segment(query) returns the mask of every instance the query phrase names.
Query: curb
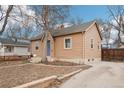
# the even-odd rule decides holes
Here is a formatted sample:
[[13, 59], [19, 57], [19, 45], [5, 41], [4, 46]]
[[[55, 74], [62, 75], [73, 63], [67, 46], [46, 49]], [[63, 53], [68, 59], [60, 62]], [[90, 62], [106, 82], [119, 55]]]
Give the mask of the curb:
[[82, 65], [70, 66], [65, 66], [53, 65], [48, 65], [41, 63], [39, 64], [33, 64], [35, 65], [39, 65], [51, 67], [78, 67], [87, 66], [82, 64]]
[[68, 78], [82, 71], [82, 69], [79, 69], [79, 70], [71, 72], [71, 73], [63, 75], [64, 76], [59, 77], [55, 75], [48, 77], [37, 80], [27, 83], [14, 87], [12, 88], [44, 88], [48, 87], [53, 83], [58, 80], [60, 81]]
[[60, 80], [63, 80], [76, 74], [82, 71], [82, 69], [79, 69], [79, 70], [72, 72], [68, 74], [61, 76], [63, 77], [59, 77], [56, 79]]
[[47, 77], [42, 79], [37, 80], [24, 84], [23, 84], [19, 86], [13, 87], [16, 88], [27, 88], [38, 87], [36, 88], [40, 87], [44, 88], [47, 87], [57, 79], [57, 76], [49, 76], [51, 77]]

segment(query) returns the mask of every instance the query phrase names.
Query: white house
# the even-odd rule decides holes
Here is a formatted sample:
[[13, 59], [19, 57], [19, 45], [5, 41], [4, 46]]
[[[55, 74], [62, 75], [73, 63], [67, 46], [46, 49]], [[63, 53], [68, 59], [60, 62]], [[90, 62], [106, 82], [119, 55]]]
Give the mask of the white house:
[[30, 46], [30, 42], [27, 40], [21, 40], [21, 39], [16, 41], [11, 39], [0, 38], [0, 56], [15, 56], [13, 55], [19, 56], [30, 55], [29, 46]]

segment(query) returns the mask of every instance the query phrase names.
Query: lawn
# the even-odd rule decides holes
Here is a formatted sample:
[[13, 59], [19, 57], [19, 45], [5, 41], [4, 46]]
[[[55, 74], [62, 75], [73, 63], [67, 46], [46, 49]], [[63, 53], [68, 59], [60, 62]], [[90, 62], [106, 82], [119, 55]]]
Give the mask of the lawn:
[[0, 63], [0, 67], [7, 66], [17, 65], [24, 64], [28, 63], [28, 61], [1, 61]]
[[79, 66], [80, 64], [75, 63], [71, 62], [59, 61], [56, 61], [52, 62], [42, 62], [43, 64], [50, 65], [63, 66]]
[[31, 82], [31, 81], [39, 79], [53, 75], [61, 76], [68, 73], [81, 69], [86, 69], [90, 67], [86, 65], [76, 66], [51, 66], [39, 64], [24, 64], [20, 63], [17, 65], [12, 65], [11, 63], [11, 65], [7, 67], [8, 66], [0, 66], [0, 87], [5, 88], [9, 87], [13, 87], [26, 83]]

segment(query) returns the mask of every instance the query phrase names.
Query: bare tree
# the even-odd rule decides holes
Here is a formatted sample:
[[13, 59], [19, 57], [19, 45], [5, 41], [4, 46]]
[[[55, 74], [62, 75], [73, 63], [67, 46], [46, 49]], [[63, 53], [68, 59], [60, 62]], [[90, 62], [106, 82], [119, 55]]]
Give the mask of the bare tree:
[[4, 17], [4, 14], [2, 10], [1, 5], [0, 6], [0, 20], [1, 22]]
[[102, 28], [103, 28], [101, 32], [102, 36], [105, 40], [107, 48], [109, 48], [109, 41], [111, 37], [111, 30], [112, 28], [110, 24], [108, 23], [104, 24], [103, 23]]
[[[6, 29], [3, 34], [4, 36], [4, 37], [17, 39], [18, 38], [29, 39], [29, 38], [32, 33], [34, 29], [32, 28], [34, 28], [34, 24], [33, 19], [31, 16], [32, 15], [28, 15], [28, 11], [26, 10], [27, 11], [23, 10], [23, 7], [25, 6], [14, 5], [13, 11], [12, 9], [10, 16], [9, 14], [9, 19], [7, 20]], [[6, 13], [3, 13], [3, 10], [2, 12], [4, 16]]]
[[72, 25], [79, 25], [83, 24], [83, 19], [79, 17], [75, 17], [77, 18], [72, 18], [70, 22]]
[[7, 38], [12, 38], [17, 39], [17, 33], [18, 35], [18, 37], [22, 35], [19, 35], [21, 33], [19, 33], [21, 29], [19, 25], [18, 27], [17, 23], [14, 27], [14, 25], [8, 27], [6, 31], [7, 32], [6, 35]]
[[36, 12], [36, 16], [34, 17], [35, 19], [37, 24], [40, 25], [41, 28], [43, 28], [45, 38], [44, 39], [44, 48], [42, 61], [46, 61], [47, 60], [46, 55], [47, 57], [47, 37], [48, 39], [47, 33], [50, 32], [50, 29], [53, 29], [56, 24], [63, 22], [66, 17], [67, 17], [69, 13], [68, 14], [69, 10], [69, 7], [67, 6], [56, 6], [52, 5], [54, 6], [42, 5], [44, 6], [31, 6], [35, 11]]
[[[46, 61], [46, 55], [47, 49], [46, 51], [47, 43], [47, 33], [51, 31], [51, 29], [53, 29], [56, 25], [64, 22], [65, 18], [67, 18], [67, 17], [69, 13], [69, 6], [54, 6], [56, 5], [50, 6], [46, 5], [38, 6], [29, 6], [34, 12], [35, 10], [35, 15], [29, 15], [29, 14], [24, 12], [21, 8], [21, 6], [14, 6], [14, 10], [13, 7], [13, 5], [9, 5], [7, 10], [5, 14], [5, 15], [4, 17], [2, 10], [1, 13], [3, 15], [0, 15], [0, 19], [3, 20], [4, 20], [2, 28], [0, 34], [2, 34], [4, 32], [6, 27], [9, 27], [5, 30], [7, 30], [9, 31], [8, 36], [16, 38], [16, 36], [22, 36], [27, 37], [28, 33], [31, 31], [34, 26], [31, 27], [30, 23], [32, 23], [31, 21], [35, 22], [38, 28], [37, 29], [41, 28], [41, 31], [43, 31], [45, 39], [44, 37], [44, 48], [43, 55], [44, 53], [43, 60]], [[10, 24], [7, 23], [11, 20], [17, 21], [17, 23], [13, 24], [10, 23]], [[18, 9], [14, 11], [15, 8]], [[15, 12], [19, 12], [19, 14], [18, 14]], [[22, 20], [20, 20], [21, 17]], [[7, 26], [6, 26], [7, 24], [9, 25]], [[1, 6], [0, 9], [1, 11]], [[18, 23], [19, 25], [16, 24]], [[11, 12], [11, 16], [10, 14]], [[9, 21], [8, 19], [9, 17]], [[19, 17], [19, 20], [18, 18]]]
[[[13, 8], [13, 5], [9, 5], [7, 10], [6, 13], [3, 25], [1, 30], [0, 33], [1, 34], [4, 32], [6, 27], [9, 15]], [[3, 13], [1, 12], [2, 15], [0, 20], [4, 19], [3, 18]], [[1, 6], [0, 8], [1, 10]]]
[[109, 17], [112, 22], [109, 23], [112, 25], [113, 29], [114, 27], [118, 32], [118, 40], [119, 44], [124, 44], [124, 42], [122, 40], [121, 35], [124, 35], [124, 6], [108, 6], [107, 9], [108, 7]]

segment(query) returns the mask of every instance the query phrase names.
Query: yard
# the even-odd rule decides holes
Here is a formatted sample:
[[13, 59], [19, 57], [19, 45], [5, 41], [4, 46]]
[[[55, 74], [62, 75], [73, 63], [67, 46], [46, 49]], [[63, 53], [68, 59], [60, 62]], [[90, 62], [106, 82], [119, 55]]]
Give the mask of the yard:
[[[19, 62], [15, 63], [16, 62], [11, 63], [10, 62], [6, 63], [0, 63], [0, 87], [5, 87], [3, 88], [9, 87], [13, 87], [26, 83], [31, 82], [31, 81], [39, 79], [53, 75], [61, 76], [68, 73], [75, 71], [79, 69], [87, 69], [91, 66], [84, 65], [76, 66], [55, 66], [55, 65], [53, 66], [41, 64], [34, 64], [30, 63], [28, 64], [23, 62]], [[7, 67], [6, 65], [7, 63]]]
[[0, 63], [0, 67], [5, 66], [9, 66], [22, 64], [28, 63], [28, 61], [1, 61]]
[[80, 64], [75, 63], [71, 62], [59, 61], [56, 61], [52, 62], [42, 62], [43, 64], [50, 65], [63, 66], [79, 66]]

